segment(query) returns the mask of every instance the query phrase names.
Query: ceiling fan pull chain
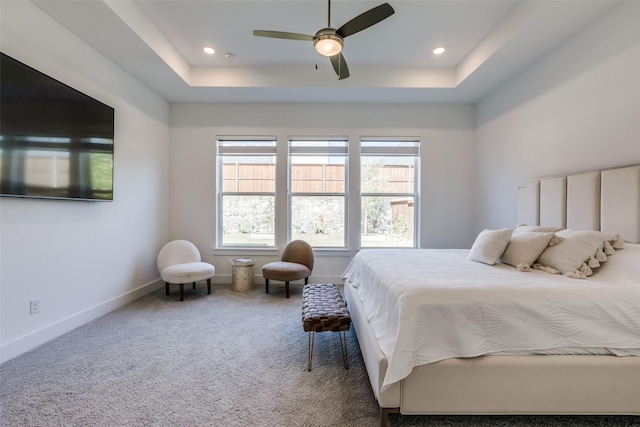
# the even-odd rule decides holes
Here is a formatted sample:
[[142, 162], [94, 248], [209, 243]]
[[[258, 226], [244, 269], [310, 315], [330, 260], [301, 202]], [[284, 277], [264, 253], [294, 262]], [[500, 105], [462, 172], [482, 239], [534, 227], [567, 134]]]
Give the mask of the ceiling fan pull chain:
[[331, 15], [331, 0], [328, 0], [328, 23], [327, 27], [331, 27], [330, 21]]

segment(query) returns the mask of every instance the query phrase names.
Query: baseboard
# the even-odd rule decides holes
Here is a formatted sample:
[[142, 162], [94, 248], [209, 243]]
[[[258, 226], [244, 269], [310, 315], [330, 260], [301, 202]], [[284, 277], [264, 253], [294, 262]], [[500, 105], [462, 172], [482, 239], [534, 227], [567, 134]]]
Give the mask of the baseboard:
[[10, 360], [68, 332], [116, 309], [145, 295], [158, 289], [164, 285], [160, 279], [153, 281], [112, 299], [72, 315], [4, 344], [0, 348], [0, 363]]

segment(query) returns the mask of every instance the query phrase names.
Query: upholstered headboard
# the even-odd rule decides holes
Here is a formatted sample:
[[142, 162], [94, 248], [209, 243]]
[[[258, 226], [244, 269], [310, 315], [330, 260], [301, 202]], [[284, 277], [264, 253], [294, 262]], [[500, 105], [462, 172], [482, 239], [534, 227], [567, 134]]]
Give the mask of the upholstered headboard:
[[584, 230], [597, 230], [617, 233], [627, 242], [640, 243], [640, 164], [623, 167], [529, 180], [525, 186], [519, 187], [518, 196], [518, 224], [553, 226]]

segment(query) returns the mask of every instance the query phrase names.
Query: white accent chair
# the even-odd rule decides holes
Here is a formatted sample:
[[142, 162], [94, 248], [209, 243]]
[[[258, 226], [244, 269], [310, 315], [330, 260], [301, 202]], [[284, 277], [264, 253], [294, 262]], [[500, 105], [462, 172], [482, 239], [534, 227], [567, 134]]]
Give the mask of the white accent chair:
[[196, 246], [191, 242], [184, 240], [176, 240], [166, 243], [158, 254], [157, 265], [159, 271], [162, 279], [165, 283], [165, 291], [166, 295], [170, 294], [169, 288], [171, 284], [178, 284], [180, 301], [184, 301], [184, 283], [192, 282], [194, 290], [198, 281], [207, 279], [207, 293], [211, 294], [211, 279], [215, 273], [215, 267], [209, 263], [201, 262], [201, 255]]

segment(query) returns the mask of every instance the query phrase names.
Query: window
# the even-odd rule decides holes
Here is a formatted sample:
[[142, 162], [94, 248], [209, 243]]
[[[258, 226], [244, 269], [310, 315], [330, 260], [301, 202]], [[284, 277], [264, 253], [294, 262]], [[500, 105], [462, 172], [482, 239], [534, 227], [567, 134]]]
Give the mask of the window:
[[347, 139], [331, 140], [289, 139], [289, 158], [290, 230], [291, 240], [302, 239], [314, 247], [323, 247], [342, 248], [346, 247], [346, 173], [348, 150], [348, 143]]
[[416, 206], [418, 206], [418, 192], [417, 187], [419, 166], [420, 144], [418, 140], [372, 139], [361, 139], [361, 163], [360, 180], [361, 202], [361, 247], [416, 247]]
[[[346, 137], [291, 137], [277, 141], [277, 137], [217, 137], [217, 182], [216, 247], [221, 249], [260, 248], [273, 250], [293, 240], [306, 240], [313, 248], [338, 251], [353, 247], [364, 248], [387, 247], [418, 247], [420, 142], [417, 138], [394, 138], [362, 137], [359, 142], [359, 149], [354, 149], [358, 144]], [[349, 163], [357, 166], [349, 172]]]
[[258, 139], [219, 139], [217, 143], [218, 159], [218, 247], [275, 247], [276, 145], [275, 138], [262, 140]]

